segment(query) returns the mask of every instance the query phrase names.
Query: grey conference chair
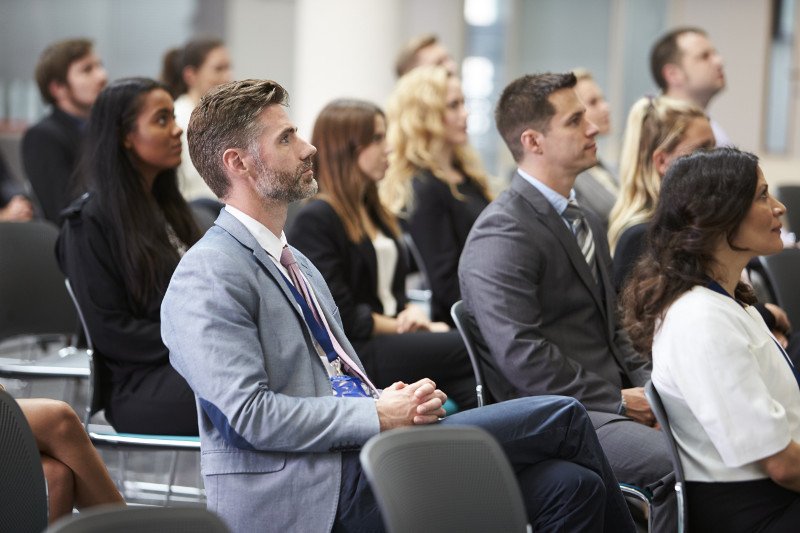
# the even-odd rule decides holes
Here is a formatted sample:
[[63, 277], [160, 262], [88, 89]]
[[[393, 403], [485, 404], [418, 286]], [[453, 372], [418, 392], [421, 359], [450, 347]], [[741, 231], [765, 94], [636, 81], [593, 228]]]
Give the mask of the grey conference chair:
[[800, 284], [798, 280], [800, 273], [800, 249], [792, 248], [770, 256], [763, 256], [759, 258], [768, 282], [772, 289], [776, 302], [787, 314], [794, 329], [800, 328]]
[[200, 437], [147, 434], [119, 433], [109, 426], [92, 423], [93, 416], [105, 408], [107, 394], [102, 387], [108, 371], [100, 358], [96, 357], [93, 347], [92, 338], [79, 303], [68, 279], [63, 282], [74, 305], [85, 336], [90, 373], [89, 382], [89, 405], [86, 410], [84, 424], [91, 441], [97, 446], [109, 446], [120, 450], [120, 477], [116, 482], [124, 492], [126, 477], [126, 449], [173, 451], [170, 463], [168, 484], [165, 499], [166, 506], [170, 503], [177, 472], [178, 451], [200, 452]]
[[59, 270], [54, 253], [59, 230], [52, 224], [43, 220], [19, 223], [0, 223], [0, 270], [0, 340], [22, 335], [58, 335], [71, 336], [76, 332], [78, 324], [76, 316], [62, 283], [63, 276]]
[[0, 390], [0, 449], [2, 456], [0, 463], [0, 532], [39, 533], [47, 526], [48, 513], [47, 490], [39, 452], [32, 432], [18, 404], [7, 392]]
[[[0, 222], [0, 286], [0, 341], [5, 341], [3, 355], [0, 359], [0, 376], [24, 380], [30, 386], [30, 380], [41, 378], [66, 378], [67, 382], [62, 399], [74, 405], [78, 399], [89, 372], [86, 353], [74, 347], [78, 325], [78, 319], [62, 283], [63, 277], [57, 265], [54, 252], [58, 231], [54, 225], [45, 221], [32, 221], [22, 223]], [[57, 351], [42, 349], [52, 345]]]
[[422, 531], [434, 531], [438, 533], [484, 533], [488, 531], [519, 532], [530, 531], [520, 490], [510, 464], [498, 443], [485, 431], [472, 427], [443, 427], [434, 427], [398, 429], [379, 434], [368, 441], [360, 453], [361, 464], [374, 492], [387, 529], [391, 533], [414, 533]]
[[[493, 399], [484, 379], [479, 352], [479, 345], [484, 343], [476, 323], [466, 310], [462, 301], [458, 301], [451, 307], [451, 315], [458, 330], [464, 342], [471, 362], [476, 383], [476, 394], [479, 407], [488, 404], [493, 403]], [[620, 483], [620, 489], [624, 496], [639, 530], [648, 531], [652, 529], [652, 508], [650, 498], [640, 489], [632, 485]]]
[[489, 398], [485, 398], [488, 394], [488, 390], [485, 389], [482, 368], [476, 344], [477, 326], [464, 308], [463, 301], [460, 300], [451, 307], [451, 315], [464, 343], [471, 362], [476, 383], [476, 391], [478, 408], [492, 402]]
[[203, 508], [124, 507], [111, 505], [101, 506], [83, 511], [79, 514], [61, 519], [46, 530], [45, 533], [142, 533], [229, 533], [228, 529], [218, 516]]
[[684, 533], [688, 532], [688, 514], [685, 490], [686, 490], [684, 473], [678, 449], [672, 432], [667, 414], [659, 394], [650, 380], [645, 386], [645, 394], [658, 423], [661, 427], [661, 431], [667, 443], [675, 474], [675, 488], [678, 507], [678, 533]]

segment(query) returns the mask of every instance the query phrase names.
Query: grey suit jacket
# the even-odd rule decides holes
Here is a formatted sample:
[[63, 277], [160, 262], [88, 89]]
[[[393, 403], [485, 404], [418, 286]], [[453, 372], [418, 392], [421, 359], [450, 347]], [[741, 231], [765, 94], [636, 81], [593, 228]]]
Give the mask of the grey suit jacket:
[[599, 219], [602, 225], [604, 236], [607, 232], [610, 213], [617, 199], [617, 195], [608, 189], [597, 176], [596, 166], [583, 172], [577, 176], [574, 186], [577, 200], [580, 206], [585, 210], [591, 210]]
[[[341, 451], [358, 448], [380, 429], [374, 401], [369, 398], [333, 398], [328, 376], [312, 342], [312, 337], [281, 273], [247, 229], [224, 209], [212, 228], [184, 256], [174, 274], [162, 304], [162, 334], [174, 367], [185, 377], [197, 397], [202, 457], [202, 466], [209, 508], [221, 516], [233, 531], [330, 531], [338, 503], [341, 473]], [[355, 361], [359, 361], [343, 332], [337, 308], [320, 273], [299, 251], [293, 250], [300, 267], [307, 278], [338, 341]]]
[[[571, 396], [581, 401], [589, 411], [616, 414], [620, 407], [623, 374], [634, 386], [644, 385], [650, 374], [650, 363], [635, 352], [616, 319], [614, 294], [609, 275], [610, 261], [607, 242], [596, 218], [586, 214], [594, 235], [602, 289], [596, 283], [572, 233], [544, 196], [517, 174], [508, 188], [480, 216], [473, 227], [461, 257], [459, 275], [464, 306], [474, 318], [490, 352], [483, 354], [489, 389], [496, 400], [532, 395], [553, 394]], [[596, 426], [609, 418], [593, 416]]]

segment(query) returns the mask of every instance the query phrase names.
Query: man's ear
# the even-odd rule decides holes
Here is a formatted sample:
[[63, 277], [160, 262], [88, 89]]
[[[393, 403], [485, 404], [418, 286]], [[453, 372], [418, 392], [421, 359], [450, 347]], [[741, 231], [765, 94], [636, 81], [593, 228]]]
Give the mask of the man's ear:
[[67, 84], [56, 80], [52, 80], [48, 86], [48, 90], [54, 101], [58, 103], [64, 100], [68, 96], [69, 88]]
[[246, 151], [236, 148], [228, 148], [222, 155], [222, 160], [225, 171], [232, 179], [246, 180], [250, 179], [250, 171], [253, 163]]
[[667, 63], [662, 68], [662, 75], [667, 84], [668, 87], [670, 87], [682, 85], [685, 77], [683, 70], [678, 64], [672, 63]]
[[538, 154], [542, 154], [542, 142], [545, 136], [540, 131], [529, 128], [520, 133], [520, 140], [523, 150], [530, 153]]

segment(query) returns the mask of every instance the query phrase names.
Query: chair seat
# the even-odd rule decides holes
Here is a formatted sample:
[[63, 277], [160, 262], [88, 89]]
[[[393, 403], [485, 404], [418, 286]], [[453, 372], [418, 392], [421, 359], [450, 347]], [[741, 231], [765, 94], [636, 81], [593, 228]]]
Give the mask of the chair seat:
[[199, 436], [160, 435], [154, 434], [121, 433], [115, 432], [111, 426], [94, 424], [89, 424], [88, 431], [90, 438], [95, 444], [128, 445], [140, 447], [144, 446], [147, 447], [169, 449], [190, 449], [200, 450], [200, 441]]

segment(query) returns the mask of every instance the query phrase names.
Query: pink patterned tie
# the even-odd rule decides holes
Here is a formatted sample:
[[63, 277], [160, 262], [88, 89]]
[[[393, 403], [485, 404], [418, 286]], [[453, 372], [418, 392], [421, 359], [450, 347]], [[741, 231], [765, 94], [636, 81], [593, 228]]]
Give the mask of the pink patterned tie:
[[375, 397], [378, 397], [378, 390], [359, 367], [347, 354], [337, 340], [330, 328], [323, 312], [318, 308], [302, 275], [296, 260], [288, 246], [284, 246], [281, 253], [280, 262], [288, 271], [292, 282], [304, 299], [314, 315], [317, 321], [324, 327], [327, 332], [335, 351], [346, 370], [351, 374], [359, 378], [368, 386]]

